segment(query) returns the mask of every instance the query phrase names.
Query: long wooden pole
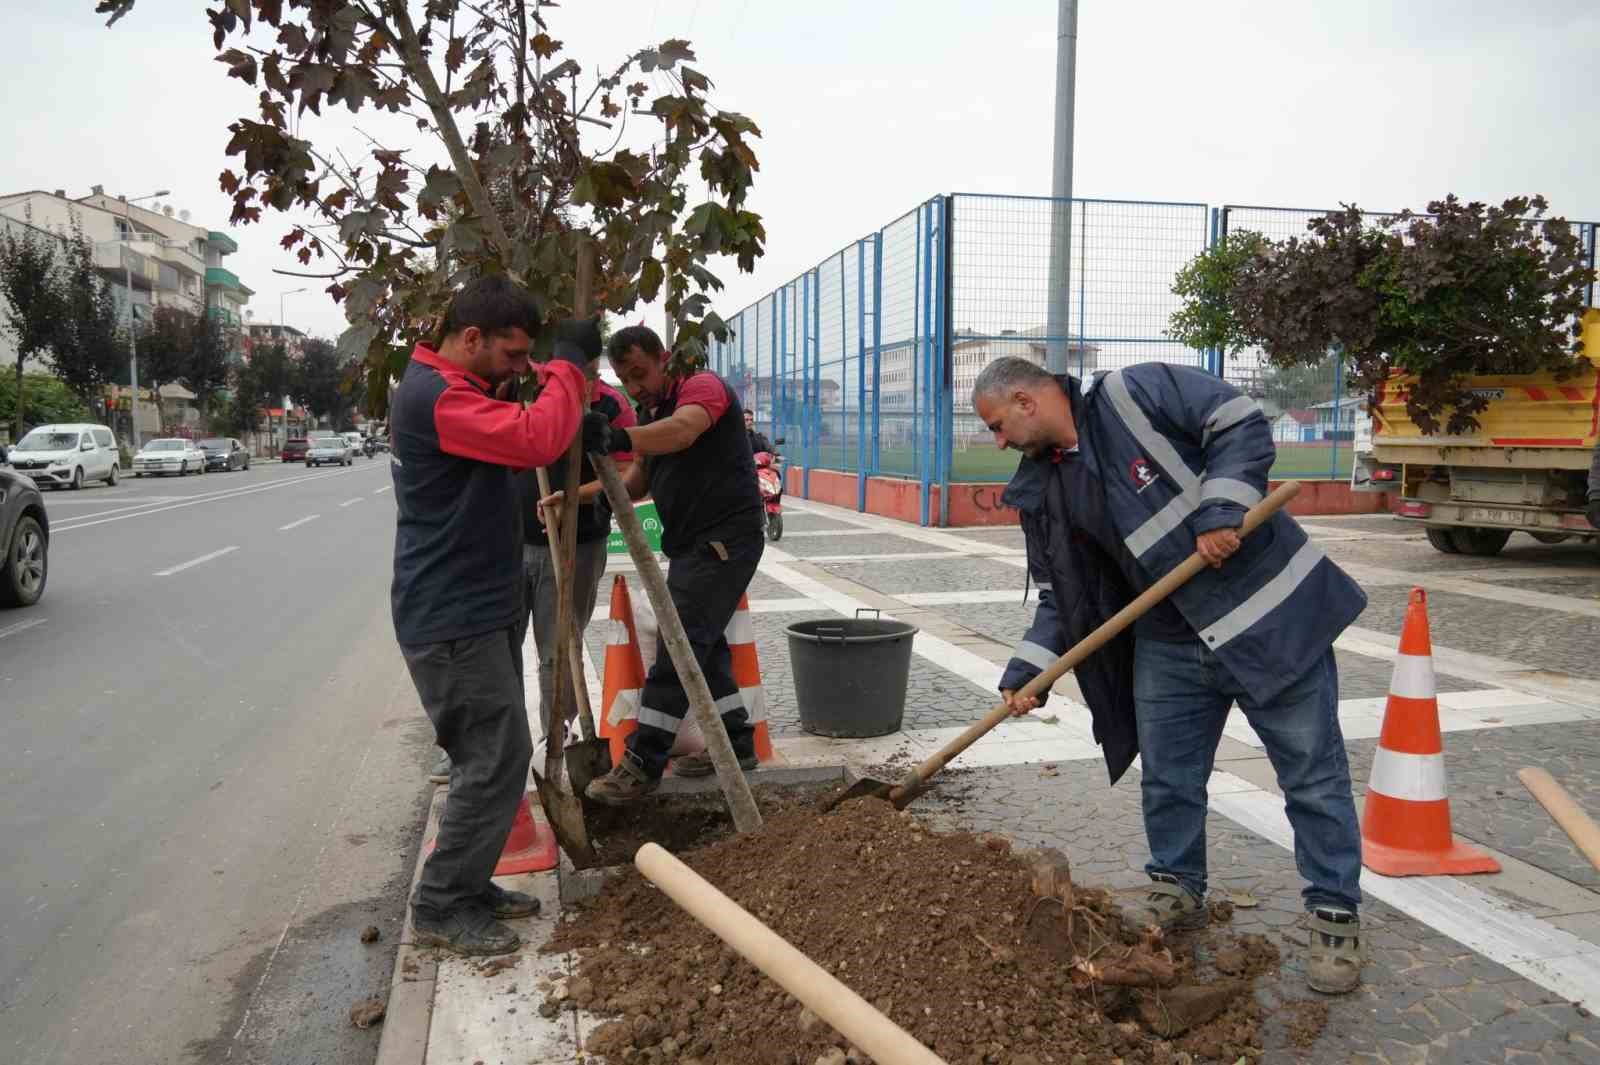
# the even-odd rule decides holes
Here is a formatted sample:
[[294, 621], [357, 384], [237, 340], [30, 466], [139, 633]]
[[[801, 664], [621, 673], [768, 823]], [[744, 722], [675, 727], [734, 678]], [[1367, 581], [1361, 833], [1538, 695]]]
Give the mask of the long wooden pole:
[[1600, 871], [1600, 826], [1575, 802], [1570, 793], [1543, 768], [1529, 767], [1518, 771], [1519, 779], [1542, 805], [1575, 845], [1596, 868]]
[[590, 459], [605, 490], [638, 573], [657, 618], [660, 638], [666, 647], [702, 733], [722, 791], [728, 803], [737, 831], [742, 833], [760, 829], [762, 819], [722, 721], [671, 598], [664, 575], [648, 543], [633, 504], [614, 462], [609, 456], [590, 453]]
[[703, 878], [658, 845], [648, 842], [636, 853], [635, 866], [663, 892], [756, 967], [881, 1065], [945, 1065], [944, 1061], [898, 1025]]
[[[572, 679], [572, 691], [575, 696], [579, 722], [584, 740], [594, 740], [595, 726], [588, 690], [583, 678], [581, 631], [574, 616], [567, 618], [571, 626], [566, 634], [566, 660]], [[562, 550], [559, 538], [562, 518], [558, 512], [545, 514], [548, 536], [556, 578], [559, 604], [560, 589], [565, 580]], [[553, 494], [547, 469], [539, 468], [536, 474], [541, 499]]]

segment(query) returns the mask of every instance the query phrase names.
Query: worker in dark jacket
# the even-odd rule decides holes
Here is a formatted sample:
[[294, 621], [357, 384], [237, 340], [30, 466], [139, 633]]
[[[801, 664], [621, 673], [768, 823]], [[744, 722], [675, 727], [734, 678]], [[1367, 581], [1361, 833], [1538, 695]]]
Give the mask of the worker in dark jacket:
[[743, 416], [744, 425], [753, 455], [765, 452], [769, 454], [776, 454], [771, 442], [755, 426], [755, 418], [753, 411], [745, 410]]
[[[593, 411], [584, 417], [585, 450], [633, 453], [634, 459], [625, 479], [632, 497], [652, 496], [662, 523], [662, 549], [669, 559], [668, 590], [742, 768], [755, 769], [754, 730], [733, 672], [726, 630], [755, 572], [764, 549], [764, 513], [740, 402], [731, 387], [715, 373], [705, 371], [683, 376], [668, 372], [669, 355], [654, 331], [640, 325], [618, 331], [609, 341], [608, 358], [622, 385], [641, 410], [640, 426], [621, 430]], [[591, 782], [585, 794], [602, 803], [619, 806], [642, 798], [657, 786], [690, 703], [663, 639], [641, 690], [636, 730], [628, 736], [626, 754], [607, 776]], [[701, 752], [676, 759], [673, 772], [685, 776], [709, 775], [713, 769], [708, 754]]]
[[595, 321], [567, 321], [558, 325], [547, 388], [529, 408], [496, 398], [496, 390], [528, 370], [531, 343], [541, 324], [537, 302], [523, 287], [500, 276], [472, 281], [456, 294], [447, 310], [437, 346], [418, 344], [391, 401], [391, 460], [397, 515], [391, 607], [398, 642], [439, 746], [450, 756], [450, 786], [435, 843], [411, 900], [416, 943], [468, 954], [499, 954], [517, 949], [519, 937], [500, 920], [535, 914], [538, 900], [497, 887], [490, 879], [526, 790], [532, 746], [524, 696], [520, 637], [524, 586], [515, 577], [522, 552], [521, 510], [513, 469], [550, 464], [563, 453], [579, 427], [579, 401], [588, 392], [582, 368], [601, 351]]
[[1236, 701], [1264, 744], [1285, 796], [1311, 929], [1305, 970], [1312, 987], [1325, 992], [1347, 992], [1359, 984], [1360, 837], [1340, 725], [1333, 639], [1365, 609], [1365, 595], [1284, 513], [1273, 516], [1245, 541], [1237, 533], [1246, 509], [1263, 499], [1275, 451], [1267, 421], [1253, 401], [1214, 376], [1186, 367], [1148, 363], [1078, 379], [1053, 376], [1023, 358], [991, 362], [974, 383], [974, 407], [1001, 446], [1025, 453], [1002, 500], [1021, 511], [1030, 571], [1040, 590], [1035, 621], [1003, 673], [1001, 692], [1016, 713], [1027, 713], [1043, 700], [1016, 695], [1020, 688], [1121, 607], [1196, 551], [1212, 565], [1079, 668], [1077, 676], [1113, 781], [1141, 754], [1143, 812], [1150, 851], [1150, 888], [1123, 908], [1126, 927], [1194, 928], [1205, 924], [1207, 782], [1230, 707]]

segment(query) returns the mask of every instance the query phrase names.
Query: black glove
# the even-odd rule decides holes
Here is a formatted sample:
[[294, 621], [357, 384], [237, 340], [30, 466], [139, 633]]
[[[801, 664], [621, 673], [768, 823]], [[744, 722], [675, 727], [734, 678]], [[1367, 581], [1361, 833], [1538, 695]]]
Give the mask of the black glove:
[[1596, 529], [1600, 529], [1600, 500], [1593, 500], [1588, 503], [1586, 514], [1587, 519], [1590, 525]]
[[556, 324], [552, 360], [567, 362], [582, 370], [586, 369], [589, 363], [601, 356], [602, 342], [597, 318], [565, 319]]
[[591, 409], [585, 413], [582, 423], [582, 438], [584, 451], [591, 454], [607, 454], [631, 450], [631, 440], [626, 430], [612, 425], [606, 414]]

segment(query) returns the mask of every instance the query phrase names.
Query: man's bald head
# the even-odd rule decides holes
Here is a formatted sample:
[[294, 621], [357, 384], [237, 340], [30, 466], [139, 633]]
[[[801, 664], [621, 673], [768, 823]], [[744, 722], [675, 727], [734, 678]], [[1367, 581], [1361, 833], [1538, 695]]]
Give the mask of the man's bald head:
[[1020, 357], [1003, 357], [988, 364], [978, 375], [973, 387], [973, 408], [995, 437], [997, 447], [1022, 451], [1031, 457], [1038, 457], [1056, 447], [1071, 447], [1077, 442], [1071, 416], [1070, 403], [1053, 375], [1035, 363]]

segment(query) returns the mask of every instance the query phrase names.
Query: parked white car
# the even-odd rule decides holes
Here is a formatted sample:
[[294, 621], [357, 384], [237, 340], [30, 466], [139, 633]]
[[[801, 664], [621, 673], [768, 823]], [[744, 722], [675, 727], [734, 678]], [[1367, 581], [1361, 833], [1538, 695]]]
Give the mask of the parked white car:
[[206, 468], [206, 455], [193, 441], [180, 438], [163, 438], [147, 442], [135, 456], [133, 462], [135, 476], [174, 474], [184, 476], [192, 471], [203, 474]]
[[86, 481], [102, 481], [115, 485], [118, 474], [119, 451], [114, 436], [107, 426], [74, 423], [42, 425], [31, 430], [9, 453], [9, 463], [17, 472], [29, 477], [39, 486], [81, 488]]

